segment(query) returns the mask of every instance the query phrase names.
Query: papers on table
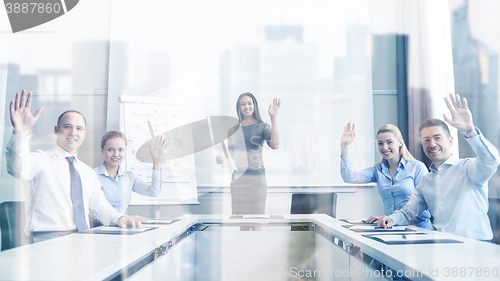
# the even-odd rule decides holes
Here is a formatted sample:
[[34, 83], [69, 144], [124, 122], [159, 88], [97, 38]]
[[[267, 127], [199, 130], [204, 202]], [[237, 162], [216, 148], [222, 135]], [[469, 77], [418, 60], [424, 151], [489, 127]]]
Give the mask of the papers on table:
[[425, 236], [428, 240], [430, 237], [422, 233], [417, 233], [419, 234], [411, 235], [401, 234], [381, 235], [371, 235], [372, 238], [375, 238], [381, 240], [385, 242], [404, 241], [414, 241], [424, 239]]
[[112, 226], [99, 226], [101, 227], [92, 228], [78, 233], [89, 234], [103, 234], [124, 235], [131, 235], [144, 232], [150, 230], [158, 228], [156, 227], [145, 227], [141, 229], [139, 228], [132, 229], [130, 228], [123, 228]]
[[231, 214], [230, 219], [283, 219], [285, 218], [281, 215], [276, 215], [254, 214], [250, 214], [248, 215], [232, 215]]
[[269, 219], [272, 217], [269, 215], [243, 215], [242, 218], [245, 219]]
[[405, 226], [395, 226], [385, 229], [382, 227], [375, 226], [369, 225], [346, 225], [342, 226], [344, 227], [355, 232], [415, 232], [415, 230], [408, 228]]
[[376, 225], [376, 223], [366, 223], [366, 220], [362, 219], [338, 219], [341, 221], [346, 222], [350, 224], [354, 224], [369, 225]]
[[423, 233], [408, 233], [404, 234], [378, 234], [362, 235], [368, 238], [391, 245], [398, 244], [419, 244], [440, 243], [464, 243], [460, 241], [447, 238], [444, 238], [439, 235]]
[[145, 223], [143, 224], [171, 224], [175, 222], [180, 221], [180, 219], [147, 219], [149, 220]]

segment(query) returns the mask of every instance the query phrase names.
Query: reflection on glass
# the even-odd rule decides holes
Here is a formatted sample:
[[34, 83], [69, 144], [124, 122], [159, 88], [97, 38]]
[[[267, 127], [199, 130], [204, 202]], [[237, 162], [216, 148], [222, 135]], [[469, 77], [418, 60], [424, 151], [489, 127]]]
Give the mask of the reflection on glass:
[[[497, 35], [500, 31], [500, 26], [489, 21], [497, 18], [496, 12], [500, 7], [500, 3], [496, 1], [482, 1], [450, 0], [450, 13], [452, 34], [453, 64], [455, 83], [455, 93], [467, 99], [470, 108], [474, 115], [474, 124], [479, 127], [486, 138], [492, 142], [495, 147], [500, 147], [500, 123], [496, 120], [500, 118], [498, 109], [500, 105], [498, 81], [500, 76], [498, 65], [500, 49], [500, 41]], [[500, 244], [500, 170], [498, 170], [489, 181], [489, 192], [488, 196], [489, 206], [488, 214], [494, 234], [493, 243]], [[476, 157], [470, 146], [464, 138], [458, 137], [460, 158]]]

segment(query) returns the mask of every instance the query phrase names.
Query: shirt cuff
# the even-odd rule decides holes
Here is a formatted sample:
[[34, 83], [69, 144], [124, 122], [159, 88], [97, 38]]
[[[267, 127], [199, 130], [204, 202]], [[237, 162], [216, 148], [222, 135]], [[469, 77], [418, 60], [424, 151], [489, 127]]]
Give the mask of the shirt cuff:
[[480, 130], [478, 129], [480, 128], [474, 127], [474, 129], [477, 133], [477, 135], [470, 137], [466, 137], [465, 134], [469, 132], [459, 132], [461, 133], [465, 136], [463, 137], [468, 140], [469, 139], [473, 139], [478, 136], [482, 135]]
[[479, 134], [472, 137], [468, 138], [464, 136], [464, 137], [474, 151], [474, 148], [482, 147], [486, 146], [488, 150], [493, 151], [497, 149], [488, 141], [477, 127], [476, 128], [476, 132]]
[[30, 130], [30, 134], [26, 136], [23, 136], [17, 135], [13, 133], [12, 138], [12, 142], [16, 145], [24, 145], [29, 144], [29, 141], [31, 136], [31, 132]]
[[405, 224], [401, 218], [403, 216], [399, 210], [397, 211], [396, 211], [392, 214], [388, 216], [391, 220], [392, 218], [393, 223], [395, 226], [400, 225], [405, 225], [409, 224], [406, 222]]
[[161, 169], [159, 170], [158, 171], [153, 169], [152, 176], [153, 178], [157, 178], [155, 177], [161, 178], [161, 174], [162, 170]]
[[344, 168], [346, 165], [347, 163], [350, 167], [350, 160], [349, 156], [342, 157], [341, 155], [341, 168]]
[[118, 226], [118, 222], [121, 217], [128, 217], [127, 215], [118, 213], [114, 215], [113, 216], [113, 217], [111, 221], [112, 225], [114, 225]]

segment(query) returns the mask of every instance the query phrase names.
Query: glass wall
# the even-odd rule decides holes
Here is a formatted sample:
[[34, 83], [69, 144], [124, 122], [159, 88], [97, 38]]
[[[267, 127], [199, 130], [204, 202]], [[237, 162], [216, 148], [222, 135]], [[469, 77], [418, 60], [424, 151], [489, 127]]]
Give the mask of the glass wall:
[[[191, 116], [187, 123], [202, 120], [209, 116], [236, 116], [235, 103], [239, 94], [250, 91], [256, 95], [264, 122], [270, 123], [268, 108], [274, 97], [280, 97], [282, 104], [277, 117], [281, 143], [278, 150], [271, 150], [266, 145], [263, 154], [269, 186], [329, 186], [343, 183], [339, 172], [340, 138], [347, 121], [356, 121], [357, 138], [351, 150], [354, 168], [363, 168], [375, 162], [373, 119], [369, 1], [308, 1], [149, 1], [139, 4], [135, 1], [83, 1], [65, 15], [29, 30], [11, 34], [8, 20], [3, 20], [1, 59], [2, 110], [6, 109], [16, 92], [25, 89], [34, 93], [33, 107], [46, 108], [32, 132], [31, 149], [48, 149], [55, 143], [53, 129], [58, 114], [67, 109], [76, 109], [86, 115], [88, 135], [79, 151], [79, 158], [94, 168], [104, 161], [98, 145], [104, 131], [124, 129], [120, 116], [120, 100], [124, 96], [170, 99], [181, 99], [189, 104]], [[196, 184], [200, 186], [228, 186], [232, 174], [215, 163], [216, 147], [194, 153]], [[23, 199], [2, 163], [2, 200]], [[4, 147], [11, 136], [12, 129], [7, 110], [2, 127]], [[146, 123], [141, 125], [148, 131]]]
[[[150, 1], [148, 5], [137, 7], [136, 1], [115, 1], [113, 5], [110, 28], [112, 57], [115, 45], [121, 57], [110, 63], [110, 73], [128, 70], [110, 83], [110, 94], [188, 99], [192, 107], [192, 122], [214, 115], [237, 116], [235, 108], [236, 99], [242, 92], [250, 92], [256, 95], [263, 121], [270, 124], [268, 108], [275, 96], [281, 98], [282, 104], [278, 117], [280, 148], [274, 152], [266, 147], [263, 152], [268, 184], [278, 186], [332, 185], [342, 183], [339, 172], [339, 142], [343, 127], [349, 120], [358, 121], [359, 142], [354, 153], [361, 160], [356, 163], [359, 168], [373, 162], [373, 147], [369, 141], [373, 135], [369, 36], [370, 32], [368, 0], [345, 3], [341, 1], [314, 1], [306, 3], [302, 1], [217, 1], [213, 2], [187, 1], [176, 3], [161, 1]], [[221, 169], [215, 162], [216, 147], [195, 153], [197, 185], [229, 185], [230, 171]], [[107, 115], [109, 125], [116, 117]]]
[[[500, 20], [496, 14], [500, 7], [500, 2], [491, 0], [487, 1], [450, 0], [450, 15], [452, 34], [454, 72], [456, 93], [468, 99], [470, 108], [473, 114], [475, 125], [480, 128], [485, 137], [493, 143], [496, 148], [500, 147], [500, 117], [498, 109], [500, 108], [500, 90], [498, 82], [500, 77], [499, 66], [500, 40]], [[489, 196], [490, 206], [489, 215], [493, 229], [496, 243], [500, 243], [500, 172], [499, 171], [489, 180]], [[461, 158], [476, 156], [468, 144], [463, 138], [459, 138], [459, 148]]]
[[[253, 1], [203, 0], [169, 1], [159, 0], [85, 0], [57, 19], [24, 31], [12, 34], [9, 17], [0, 17], [0, 114], [4, 118], [0, 123], [0, 144], [2, 156], [12, 133], [8, 104], [23, 89], [33, 92], [33, 113], [39, 106], [45, 109], [32, 131], [30, 142], [31, 150], [51, 148], [55, 143], [54, 127], [59, 114], [68, 109], [79, 110], [86, 118], [87, 137], [78, 151], [78, 157], [94, 169], [103, 162], [99, 139], [108, 130], [126, 130], [130, 120], [139, 121], [132, 126], [141, 135], [129, 135], [128, 158], [136, 157], [139, 151], [152, 137], [194, 122], [203, 122], [210, 116], [236, 116], [236, 100], [241, 93], [250, 92], [256, 96], [263, 122], [271, 123], [268, 109], [274, 97], [281, 98], [278, 120], [280, 147], [276, 151], [264, 146], [263, 155], [268, 187], [330, 187], [344, 184], [340, 175], [340, 139], [345, 125], [350, 121], [356, 122], [356, 141], [349, 147], [354, 170], [370, 167], [380, 158], [374, 138], [376, 128], [387, 123], [397, 124], [407, 112], [399, 112], [400, 79], [406, 79], [398, 65], [397, 40], [402, 38], [412, 40], [411, 35], [400, 30], [402, 13], [397, 0], [257, 0]], [[477, 125], [488, 139], [500, 148], [498, 53], [500, 49], [499, 1], [494, 0], [473, 1], [449, 0], [452, 34], [455, 92], [468, 99]], [[232, 171], [217, 164], [214, 158], [224, 152], [222, 146], [218, 144], [195, 152], [182, 160], [169, 161], [163, 165], [165, 174], [175, 177], [167, 179], [160, 205], [190, 197], [192, 193], [182, 194], [182, 186], [194, 187], [194, 195], [199, 187], [229, 187]], [[342, 200], [344, 210], [358, 209], [363, 214], [377, 208], [383, 212], [377, 189], [372, 187], [345, 194]], [[0, 201], [21, 201], [26, 198], [21, 183], [7, 173], [5, 156], [0, 158]], [[491, 217], [496, 239], [500, 236], [500, 171], [490, 180]], [[208, 197], [207, 213], [217, 213], [224, 198]], [[212, 138], [194, 129], [190, 142], [215, 142]], [[475, 157], [467, 144], [459, 137], [460, 157]], [[172, 148], [180, 139], [167, 139]], [[152, 170], [150, 164], [134, 168]], [[412, 28], [420, 27], [420, 22], [414, 19]], [[131, 111], [127, 109], [130, 104], [137, 106]], [[0, 15], [8, 11], [2, 6]]]

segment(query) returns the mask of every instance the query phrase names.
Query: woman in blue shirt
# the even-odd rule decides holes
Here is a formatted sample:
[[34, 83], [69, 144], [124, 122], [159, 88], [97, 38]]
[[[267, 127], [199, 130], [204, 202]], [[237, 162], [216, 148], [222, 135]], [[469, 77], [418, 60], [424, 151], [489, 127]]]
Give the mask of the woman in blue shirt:
[[[161, 190], [161, 163], [166, 147], [166, 141], [161, 137], [157, 137], [154, 149], [149, 145], [150, 154], [153, 160], [152, 180], [151, 184], [147, 183], [144, 179], [130, 171], [124, 171], [120, 165], [124, 159], [126, 153], [127, 139], [123, 133], [115, 131], [110, 131], [103, 135], [101, 142], [101, 153], [104, 155], [105, 159], [101, 166], [94, 169], [101, 183], [101, 187], [107, 199], [118, 212], [124, 213], [128, 207], [131, 199], [131, 193], [133, 191], [145, 196], [155, 197], [159, 195]], [[147, 222], [147, 219], [141, 216], [130, 216], [142, 222]]]
[[[382, 198], [386, 215], [392, 214], [396, 210], [398, 210], [405, 206], [414, 190], [424, 175], [428, 173], [427, 169], [423, 163], [414, 159], [406, 147], [400, 131], [397, 127], [391, 124], [384, 125], [378, 130], [377, 135], [378, 149], [383, 158], [382, 161], [369, 168], [354, 173], [351, 168], [350, 160], [348, 156], [348, 146], [355, 140], [355, 124], [350, 122], [345, 126], [341, 142], [341, 174], [344, 182], [361, 184], [364, 183], [376, 182], [379, 193]], [[430, 220], [431, 215], [429, 210], [424, 210], [415, 221], [415, 225], [421, 227], [429, 229], [434, 229]], [[368, 223], [376, 222], [380, 216], [376, 215], [367, 219]]]

